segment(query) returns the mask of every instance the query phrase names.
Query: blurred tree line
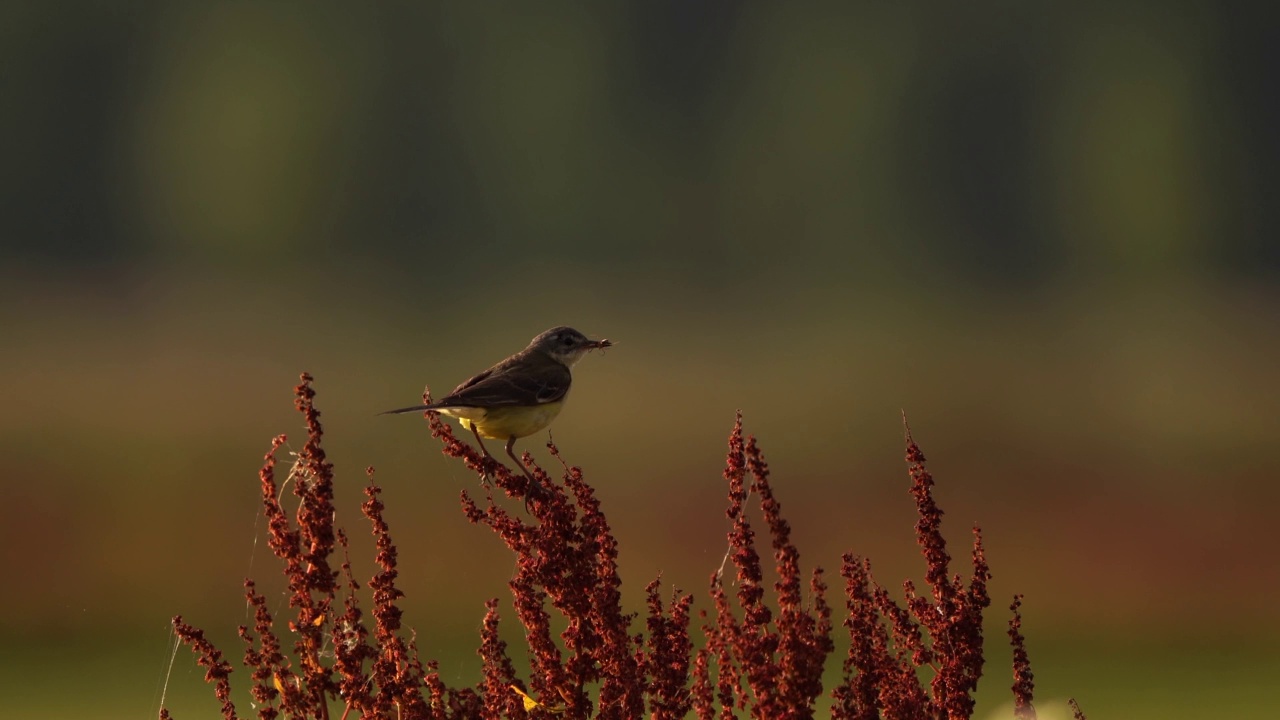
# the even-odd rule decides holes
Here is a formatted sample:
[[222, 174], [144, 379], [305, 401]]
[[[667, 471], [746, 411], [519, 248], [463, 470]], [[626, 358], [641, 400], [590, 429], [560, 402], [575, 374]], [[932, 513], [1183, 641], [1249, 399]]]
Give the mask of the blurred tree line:
[[672, 273], [713, 284], [722, 275], [793, 269], [825, 282], [871, 281], [890, 265], [912, 264], [1000, 288], [1108, 277], [1117, 281], [1249, 278], [1270, 282], [1280, 273], [1276, 188], [1280, 107], [1274, 87], [1275, 51], [1262, 5], [1143, 2], [1027, 5], [989, 0], [961, 5], [820, 4], [636, 2], [553, 4], [496, 9], [475, 4], [399, 3], [341, 7], [313, 4], [164, 2], [3, 3], [0, 14], [0, 213], [4, 220], [0, 259], [36, 271], [178, 261], [228, 269], [287, 258], [375, 267], [450, 282], [449, 266], [496, 259], [510, 267], [613, 266]]

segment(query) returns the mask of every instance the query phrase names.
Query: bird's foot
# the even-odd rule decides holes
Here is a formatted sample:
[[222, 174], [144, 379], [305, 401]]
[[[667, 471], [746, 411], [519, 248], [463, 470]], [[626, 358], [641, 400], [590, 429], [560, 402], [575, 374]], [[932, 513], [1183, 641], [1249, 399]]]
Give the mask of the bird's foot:
[[482, 486], [488, 489], [492, 488], [497, 478], [496, 469], [497, 461], [490, 457], [482, 459], [480, 470], [480, 481]]
[[546, 500], [550, 495], [549, 491], [536, 479], [526, 470], [525, 474], [527, 479], [524, 502], [527, 511], [530, 511], [531, 503], [534, 499]]

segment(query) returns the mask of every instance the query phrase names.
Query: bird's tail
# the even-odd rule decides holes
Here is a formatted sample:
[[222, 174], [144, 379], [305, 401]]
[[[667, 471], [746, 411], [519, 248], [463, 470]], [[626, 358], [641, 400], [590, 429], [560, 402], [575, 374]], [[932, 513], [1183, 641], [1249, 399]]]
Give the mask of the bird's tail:
[[437, 410], [447, 406], [444, 406], [433, 404], [428, 405], [419, 405], [390, 410], [379, 413], [379, 415], [392, 414], [400, 414], [412, 412], [420, 412], [430, 410]]

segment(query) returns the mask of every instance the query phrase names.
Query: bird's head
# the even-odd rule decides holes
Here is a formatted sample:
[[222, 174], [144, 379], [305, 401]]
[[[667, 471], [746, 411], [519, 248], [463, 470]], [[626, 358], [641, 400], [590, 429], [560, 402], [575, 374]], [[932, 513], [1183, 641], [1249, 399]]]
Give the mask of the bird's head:
[[568, 367], [572, 367], [583, 355], [592, 350], [610, 347], [612, 343], [608, 340], [592, 340], [573, 328], [560, 326], [545, 331], [532, 340], [528, 349], [541, 352]]

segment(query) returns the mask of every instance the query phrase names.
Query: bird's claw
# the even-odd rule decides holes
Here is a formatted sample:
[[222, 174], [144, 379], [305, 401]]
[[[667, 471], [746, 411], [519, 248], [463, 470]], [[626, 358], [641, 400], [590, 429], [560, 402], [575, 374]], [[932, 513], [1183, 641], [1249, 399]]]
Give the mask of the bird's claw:
[[489, 489], [493, 487], [497, 477], [493, 467], [497, 463], [491, 458], [486, 458], [481, 460], [480, 473], [480, 481], [482, 486]]

